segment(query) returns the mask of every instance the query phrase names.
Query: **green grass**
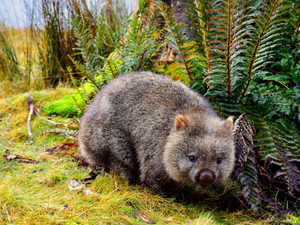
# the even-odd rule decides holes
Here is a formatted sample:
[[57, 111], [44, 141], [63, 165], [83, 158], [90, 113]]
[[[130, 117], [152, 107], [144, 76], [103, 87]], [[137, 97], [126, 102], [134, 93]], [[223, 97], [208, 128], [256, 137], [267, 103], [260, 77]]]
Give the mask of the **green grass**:
[[[10, 154], [17, 154], [28, 158], [40, 160], [38, 164], [28, 164], [8, 161], [4, 158], [0, 157], [0, 224], [107, 224], [150, 224], [135, 214], [137, 213], [144, 215], [159, 224], [268, 224], [273, 218], [263, 221], [256, 220], [250, 211], [240, 211], [233, 213], [227, 213], [221, 209], [222, 200], [212, 198], [191, 204], [184, 203], [161, 197], [148, 188], [138, 185], [130, 185], [118, 176], [112, 173], [107, 173], [100, 175], [88, 184], [83, 185], [81, 190], [70, 189], [70, 180], [76, 180], [83, 183], [83, 178], [88, 176], [89, 168], [82, 167], [70, 156], [61, 151], [53, 155], [45, 153], [45, 149], [65, 141], [71, 141], [58, 134], [49, 133], [44, 131], [55, 128], [52, 125], [36, 117], [31, 121], [31, 127], [34, 137], [34, 144], [29, 144], [26, 124], [28, 113], [26, 103], [27, 93], [0, 100], [0, 156], [3, 155], [6, 149], [10, 149]], [[59, 88], [54, 91], [43, 91], [33, 93], [35, 104], [44, 116], [44, 107], [48, 102], [57, 100], [65, 95], [69, 95], [75, 89]], [[53, 117], [50, 119], [60, 122], [68, 123], [71, 119], [60, 117]], [[11, 112], [10, 124], [5, 123]], [[89, 190], [90, 195], [86, 194], [85, 190]], [[77, 150], [73, 148], [69, 152]]]

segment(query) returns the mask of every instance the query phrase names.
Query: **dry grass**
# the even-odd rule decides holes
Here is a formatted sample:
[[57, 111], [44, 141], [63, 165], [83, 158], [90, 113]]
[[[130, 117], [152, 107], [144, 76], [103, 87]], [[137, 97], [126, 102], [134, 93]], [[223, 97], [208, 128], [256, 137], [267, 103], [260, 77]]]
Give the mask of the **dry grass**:
[[[123, 0], [111, 1], [98, 1], [92, 2], [83, 0], [75, 1], [67, 1], [37, 0], [31, 5], [24, 1], [22, 6], [26, 12], [27, 16], [23, 22], [27, 27], [18, 29], [9, 27], [3, 23], [0, 14], [0, 98], [5, 98], [13, 95], [31, 90], [40, 90], [51, 87], [55, 87], [61, 82], [65, 83], [70, 81], [70, 75], [67, 68], [73, 69], [73, 75], [79, 79], [86, 75], [87, 72], [94, 74], [94, 66], [103, 66], [104, 60], [99, 60], [92, 66], [87, 69], [92, 71], [85, 71], [81, 74], [77, 67], [85, 62], [85, 57], [90, 58], [92, 54], [88, 48], [93, 41], [92, 49], [99, 58], [106, 58], [116, 47], [126, 31], [124, 24], [129, 13]], [[81, 48], [85, 50], [87, 54], [82, 55]]]
[[[1, 46], [0, 51], [2, 55], [0, 58], [0, 98], [5, 98], [26, 91], [34, 89], [39, 90], [46, 88], [44, 77], [38, 65], [39, 59], [37, 44], [37, 42], [33, 41], [31, 37], [32, 31], [28, 28], [17, 29], [0, 25], [0, 32], [3, 36], [8, 45], [6, 46], [1, 41], [0, 46]], [[12, 60], [10, 52], [15, 52], [15, 60]]]
[[[26, 103], [27, 93], [0, 100], [0, 155], [4, 154], [5, 150], [9, 149], [11, 154], [18, 154], [29, 158], [41, 160], [36, 164], [27, 164], [9, 161], [0, 156], [0, 224], [135, 224], [150, 224], [135, 214], [136, 212], [146, 216], [158, 224], [246, 224], [267, 224], [269, 221], [261, 222], [253, 219], [251, 212], [243, 211], [229, 214], [221, 210], [220, 201], [209, 199], [195, 204], [186, 204], [169, 199], [163, 198], [147, 188], [137, 185], [131, 186], [124, 180], [112, 173], [106, 173], [99, 176], [88, 184], [84, 185], [78, 190], [70, 189], [70, 180], [76, 180], [82, 183], [84, 177], [88, 176], [89, 169], [82, 167], [70, 156], [61, 152], [54, 155], [48, 155], [42, 152], [49, 147], [60, 143], [66, 139], [58, 135], [44, 133], [45, 130], [53, 128], [53, 126], [37, 118], [31, 122], [32, 130], [35, 137], [34, 144], [28, 144], [28, 138], [26, 124], [28, 114]], [[44, 104], [57, 99], [62, 96], [70, 93], [75, 90], [64, 88], [59, 88], [54, 91], [49, 90], [33, 93], [35, 104], [42, 112]], [[61, 122], [68, 122], [65, 118], [51, 118]], [[5, 122], [11, 112], [10, 125]]]

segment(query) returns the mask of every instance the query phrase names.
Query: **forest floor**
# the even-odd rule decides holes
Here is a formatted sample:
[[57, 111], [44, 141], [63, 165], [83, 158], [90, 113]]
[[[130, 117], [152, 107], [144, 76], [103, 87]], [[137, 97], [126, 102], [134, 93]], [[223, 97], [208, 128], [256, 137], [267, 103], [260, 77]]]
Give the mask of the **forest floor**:
[[[189, 203], [177, 201], [173, 199], [161, 197], [151, 190], [139, 185], [130, 185], [124, 180], [112, 173], [102, 173], [94, 179], [88, 180], [91, 168], [83, 166], [76, 158], [77, 152], [76, 140], [68, 138], [67, 130], [64, 126], [56, 127], [50, 123], [37, 117], [33, 118], [30, 125], [33, 136], [33, 144], [28, 136], [27, 121], [29, 113], [27, 107], [28, 92], [4, 99], [0, 99], [0, 224], [144, 224], [271, 224], [279, 224], [280, 222], [267, 213], [263, 220], [255, 219], [256, 215], [249, 210], [242, 210], [229, 213], [224, 210], [222, 200], [218, 197], [206, 199], [197, 202]], [[46, 118], [43, 108], [48, 103], [76, 91], [69, 88], [58, 88], [53, 90], [34, 92], [33, 97], [35, 107], [40, 114]], [[53, 116], [47, 119], [57, 122], [70, 123], [73, 119], [57, 116]], [[66, 143], [63, 147], [61, 143]]]

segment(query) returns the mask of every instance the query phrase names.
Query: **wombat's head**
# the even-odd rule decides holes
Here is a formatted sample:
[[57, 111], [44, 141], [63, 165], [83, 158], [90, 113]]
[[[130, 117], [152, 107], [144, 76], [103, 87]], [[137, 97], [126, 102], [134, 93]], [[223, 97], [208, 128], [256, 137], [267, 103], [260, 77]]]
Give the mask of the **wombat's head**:
[[234, 145], [232, 137], [232, 127], [233, 121], [231, 117], [224, 121], [215, 116], [205, 115], [196, 116], [194, 115], [178, 115], [175, 119], [173, 128], [167, 140], [164, 151], [163, 160], [165, 168], [171, 178], [185, 185], [193, 186], [196, 190], [201, 190], [224, 181], [228, 178], [232, 171], [234, 166], [235, 154]]

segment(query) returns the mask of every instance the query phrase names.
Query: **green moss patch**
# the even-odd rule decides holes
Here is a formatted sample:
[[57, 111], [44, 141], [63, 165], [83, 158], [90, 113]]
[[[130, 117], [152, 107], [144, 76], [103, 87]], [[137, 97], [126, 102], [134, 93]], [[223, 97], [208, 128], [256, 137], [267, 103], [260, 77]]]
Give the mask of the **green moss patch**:
[[44, 111], [46, 115], [50, 116], [55, 115], [59, 115], [65, 117], [70, 117], [81, 116], [82, 114], [77, 105], [78, 104], [82, 109], [84, 106], [84, 101], [79, 94], [72, 94], [70, 95], [64, 96], [64, 97], [56, 101], [51, 102], [45, 105], [44, 109], [42, 110]]
[[85, 100], [82, 98], [86, 98], [87, 94], [95, 89], [95, 86], [90, 82], [86, 82], [83, 86], [78, 89], [81, 93], [80, 95], [77, 90], [74, 89], [74, 93], [69, 95], [67, 95], [58, 100], [46, 104], [43, 110], [44, 111], [46, 115], [50, 116], [55, 115], [59, 115], [59, 116], [72, 118], [77, 116], [78, 117], [82, 116], [83, 112], [79, 109], [84, 109], [86, 104], [85, 105]]

